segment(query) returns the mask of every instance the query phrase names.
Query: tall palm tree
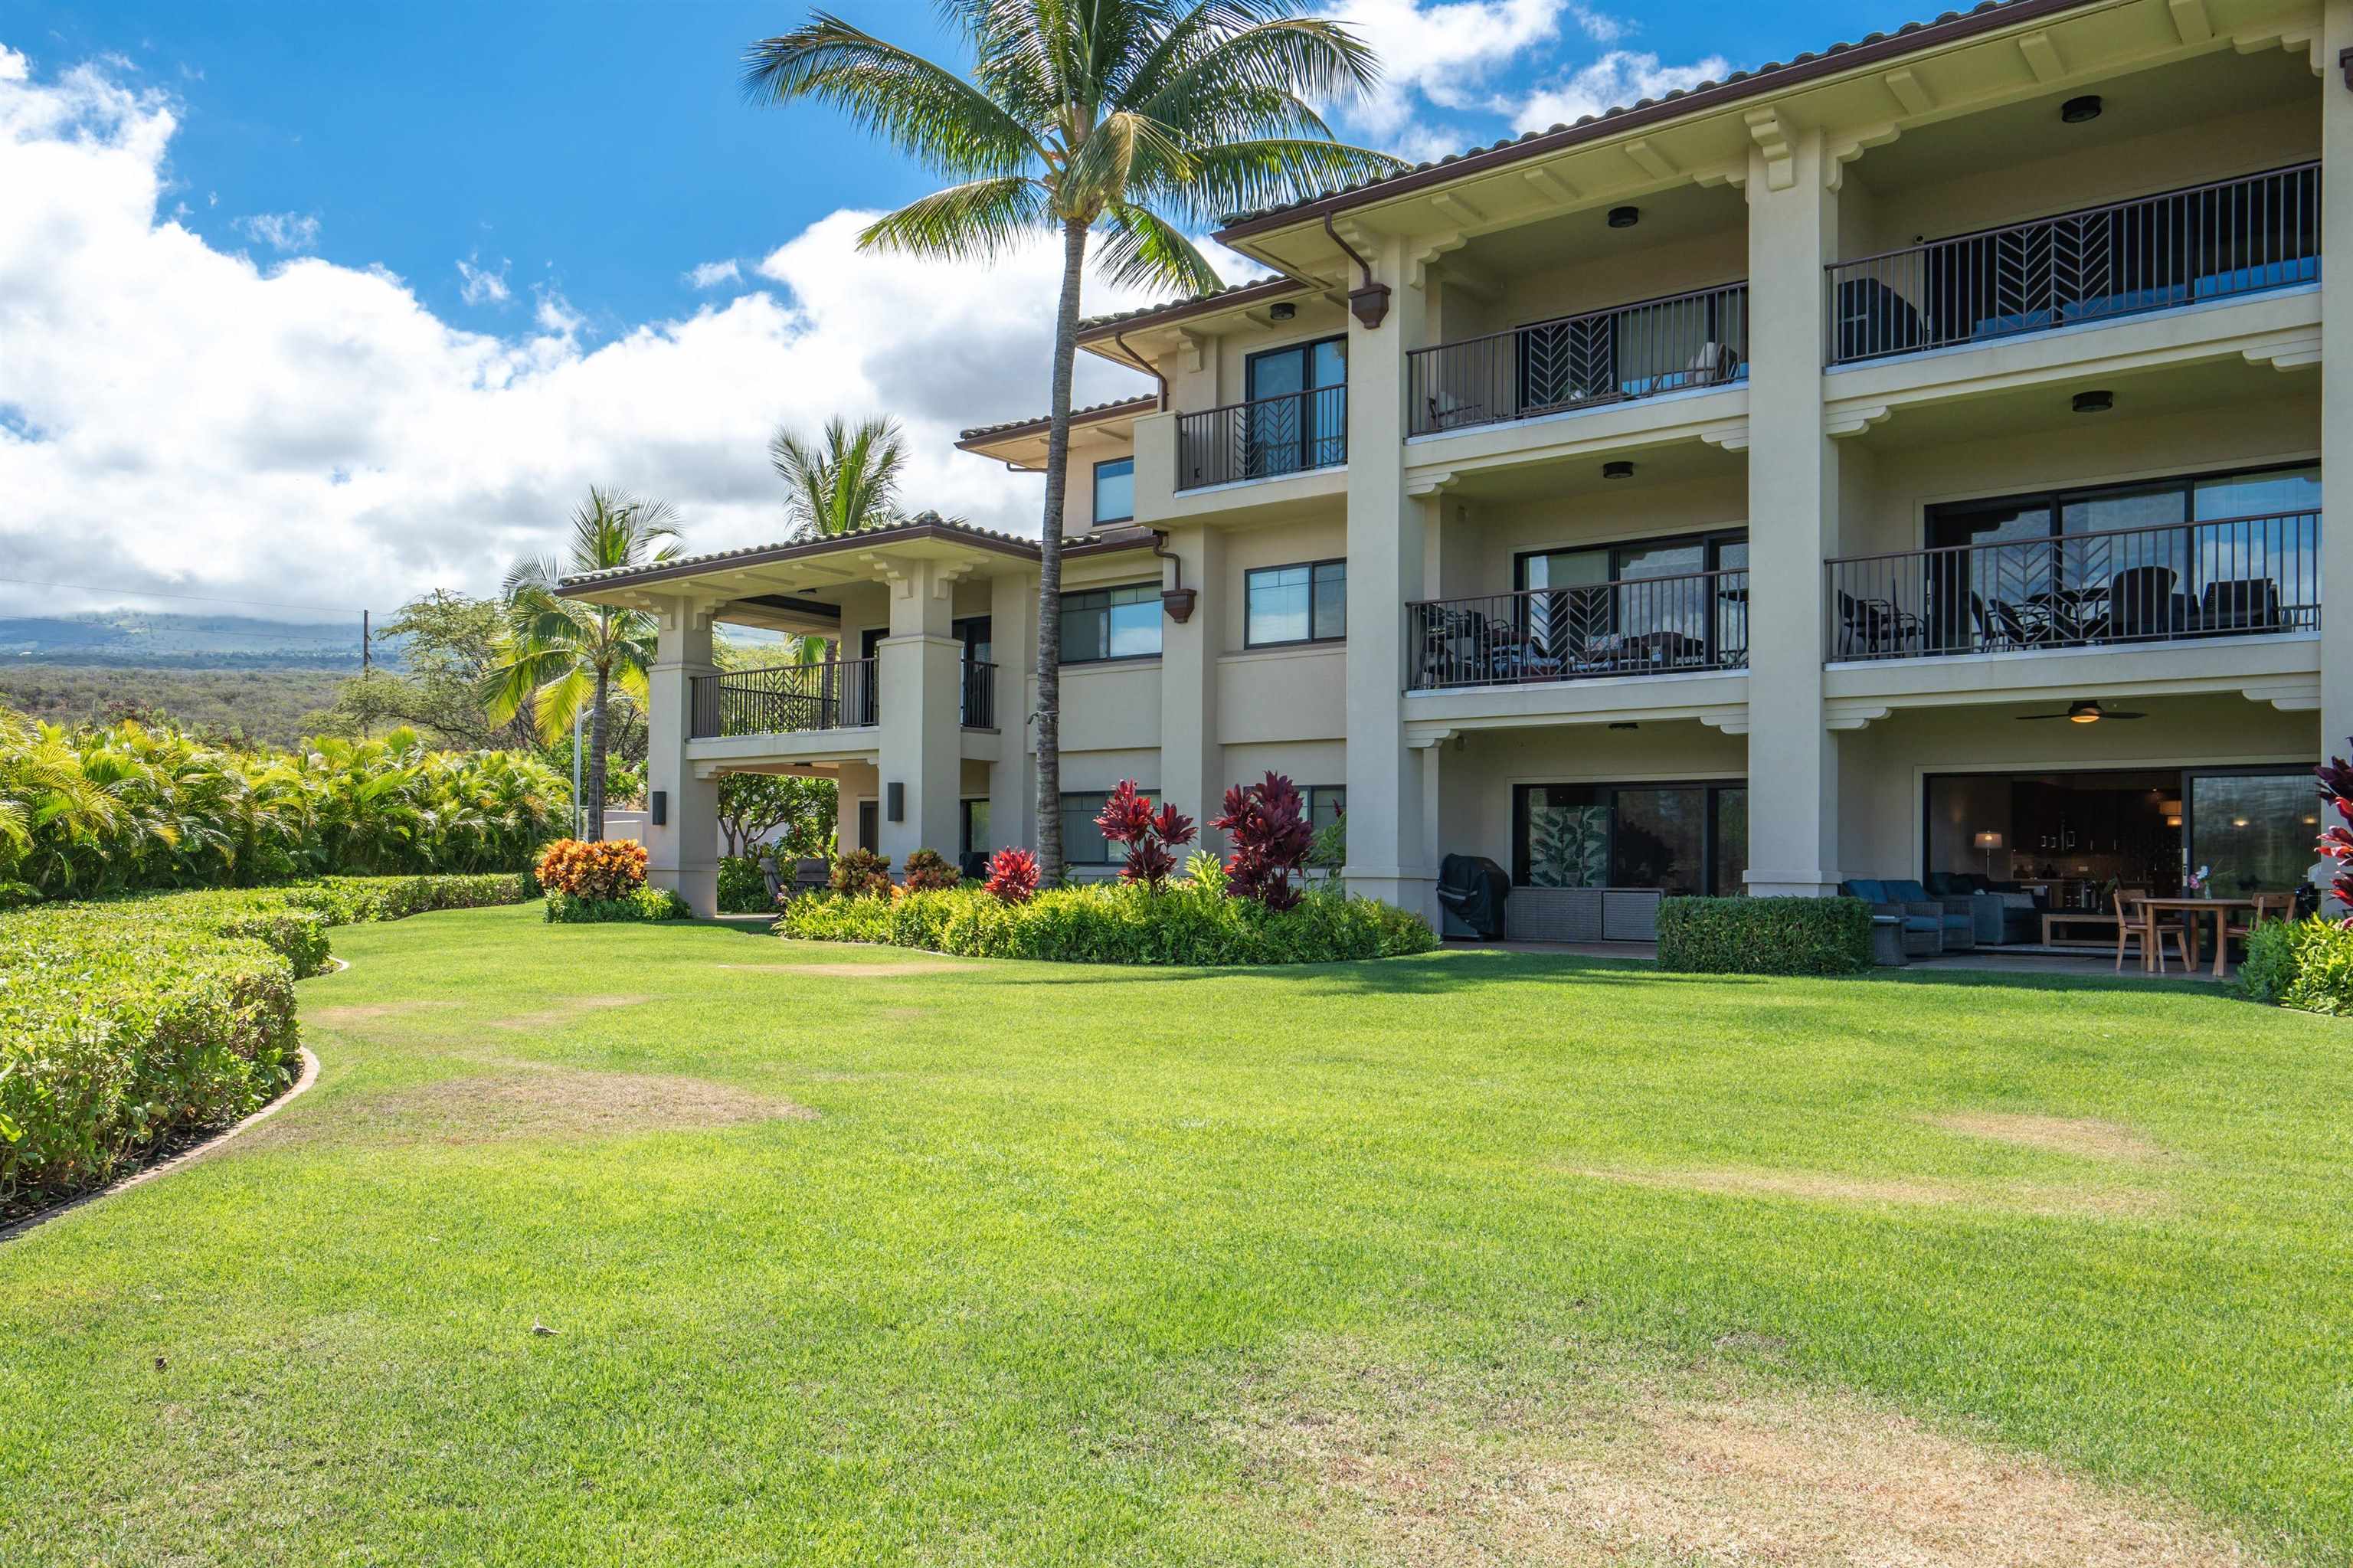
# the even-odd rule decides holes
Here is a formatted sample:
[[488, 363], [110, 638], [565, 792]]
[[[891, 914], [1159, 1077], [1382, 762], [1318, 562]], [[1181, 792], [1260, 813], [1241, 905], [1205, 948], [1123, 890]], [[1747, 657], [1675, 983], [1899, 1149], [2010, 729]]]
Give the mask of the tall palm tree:
[[779, 104], [807, 97], [828, 104], [955, 183], [880, 218], [860, 234], [860, 247], [961, 260], [994, 260], [1041, 229], [1060, 234], [1064, 258], [1056, 318], [1040, 562], [1036, 716], [1039, 861], [1049, 880], [1060, 876], [1059, 713], [1061, 528], [1081, 284], [1091, 231], [1106, 230], [1097, 260], [1115, 284], [1212, 290], [1221, 280], [1186, 232], [1231, 211], [1293, 200], [1314, 188], [1396, 170], [1396, 159], [1337, 143], [1310, 103], [1350, 98], [1378, 79], [1371, 52], [1343, 26], [1305, 14], [1303, 0], [941, 0], [942, 11], [965, 32], [976, 61], [968, 79], [821, 11], [795, 31], [753, 44], [744, 56], [744, 87], [754, 101]]
[[785, 506], [796, 537], [833, 536], [899, 521], [896, 487], [907, 455], [903, 432], [897, 419], [883, 417], [860, 421], [854, 429], [838, 416], [826, 422], [820, 445], [808, 442], [789, 428], [780, 427], [770, 440], [771, 462], [788, 488]]
[[567, 556], [524, 558], [509, 570], [503, 587], [506, 659], [483, 678], [480, 692], [491, 722], [504, 724], [529, 704], [543, 741], [553, 745], [586, 708], [590, 736], [585, 788], [589, 837], [600, 840], [603, 832], [611, 696], [615, 687], [643, 705], [658, 636], [656, 619], [645, 612], [559, 598], [555, 590], [564, 576], [645, 566], [674, 558], [681, 551], [674, 514], [667, 503], [591, 488], [586, 501], [573, 515], [574, 538]]

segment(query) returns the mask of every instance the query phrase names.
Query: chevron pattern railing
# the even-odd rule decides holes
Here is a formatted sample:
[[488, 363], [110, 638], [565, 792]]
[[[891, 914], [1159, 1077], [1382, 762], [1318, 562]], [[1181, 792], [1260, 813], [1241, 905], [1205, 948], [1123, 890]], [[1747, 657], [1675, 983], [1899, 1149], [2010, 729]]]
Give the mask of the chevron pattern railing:
[[875, 726], [878, 722], [874, 659], [866, 659], [745, 669], [694, 678], [691, 683], [691, 738], [704, 738], [744, 735], [780, 734]]
[[1346, 461], [1346, 388], [1345, 385], [1250, 401], [1181, 416], [1177, 420], [1178, 464], [1176, 490], [1182, 491], [1239, 481], [1268, 478], [1337, 466]]
[[2313, 282], [2318, 279], [2320, 238], [2319, 164], [2306, 164], [1946, 238], [1829, 266], [1830, 363], [1834, 365], [1976, 342]]
[[1409, 691], [1495, 685], [1609, 676], [1746, 668], [1747, 654], [1748, 572], [1736, 569], [1408, 603]]

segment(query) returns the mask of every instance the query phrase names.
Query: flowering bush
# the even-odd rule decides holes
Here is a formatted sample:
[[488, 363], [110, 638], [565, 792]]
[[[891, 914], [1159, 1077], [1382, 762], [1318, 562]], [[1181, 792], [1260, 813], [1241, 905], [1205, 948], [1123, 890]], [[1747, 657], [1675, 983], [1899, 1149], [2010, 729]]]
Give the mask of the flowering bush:
[[1298, 789], [1287, 777], [1270, 771], [1260, 784], [1229, 787], [1224, 800], [1224, 813], [1211, 824], [1228, 834], [1235, 848], [1227, 866], [1231, 893], [1280, 912], [1297, 906], [1301, 894], [1291, 879], [1302, 870], [1314, 838]]
[[1040, 880], [1039, 868], [1033, 853], [1027, 849], [1008, 847], [996, 852], [989, 862], [989, 872], [985, 885], [987, 892], [1002, 902], [1016, 905], [1027, 903], [1038, 891]]
[[1128, 846], [1122, 879], [1158, 891], [1176, 866], [1173, 850], [1193, 841], [1197, 833], [1193, 821], [1166, 803], [1155, 816], [1151, 801], [1132, 780], [1123, 779], [1094, 822], [1108, 841]]
[[835, 892], [886, 894], [891, 885], [891, 859], [871, 850], [857, 848], [837, 853], [829, 871], [829, 885]]
[[645, 885], [648, 854], [644, 845], [635, 841], [588, 842], [564, 838], [550, 844], [539, 859], [536, 874], [541, 887], [550, 893], [560, 893], [592, 901], [608, 901], [623, 897]]
[[909, 855], [903, 873], [904, 885], [911, 891], [939, 890], [957, 886], [962, 879], [958, 869], [935, 850], [922, 848]]
[[2343, 821], [2327, 828], [2319, 837], [2316, 848], [2322, 856], [2336, 863], [2338, 869], [2332, 879], [2330, 891], [2349, 910], [2340, 923], [2353, 928], [2353, 832], [2347, 824], [2353, 824], [2353, 769], [2344, 759], [2332, 758], [2327, 765], [2316, 769], [2321, 797], [2331, 803]]

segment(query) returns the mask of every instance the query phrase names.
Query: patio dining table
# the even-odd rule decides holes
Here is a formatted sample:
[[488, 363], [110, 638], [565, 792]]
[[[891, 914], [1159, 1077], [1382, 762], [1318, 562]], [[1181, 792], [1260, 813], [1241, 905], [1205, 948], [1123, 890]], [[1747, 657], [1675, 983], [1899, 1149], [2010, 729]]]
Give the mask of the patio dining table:
[[2235, 910], [2254, 910], [2262, 906], [2253, 897], [2163, 897], [2141, 896], [2130, 901], [2141, 909], [2152, 912], [2179, 912], [2185, 915], [2190, 945], [2190, 964], [2193, 969], [2200, 960], [2199, 916], [2211, 912], [2214, 924], [2215, 956], [2213, 972], [2215, 980], [2224, 978], [2227, 949], [2227, 927], [2230, 914]]

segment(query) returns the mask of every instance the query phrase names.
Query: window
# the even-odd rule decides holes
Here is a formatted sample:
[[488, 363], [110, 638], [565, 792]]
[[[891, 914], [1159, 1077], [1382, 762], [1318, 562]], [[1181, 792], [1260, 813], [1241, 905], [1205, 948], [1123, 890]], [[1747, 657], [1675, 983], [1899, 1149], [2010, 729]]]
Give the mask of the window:
[[1744, 579], [1710, 577], [1707, 573], [1746, 571], [1748, 553], [1745, 531], [1726, 532], [1524, 554], [1515, 559], [1515, 587], [1528, 593], [1524, 609], [1532, 652], [1541, 658], [1568, 662], [1653, 662], [1664, 665], [1738, 664], [1746, 660], [1747, 597]]
[[1131, 520], [1134, 515], [1134, 461], [1132, 457], [1096, 462], [1093, 466], [1093, 488], [1092, 522], [1097, 526]]
[[1345, 563], [1342, 559], [1250, 570], [1246, 575], [1246, 647], [1340, 640], [1345, 636]]
[[1321, 831], [1339, 820], [1345, 810], [1345, 790], [1344, 786], [1310, 786], [1303, 790], [1309, 821], [1314, 830]]
[[1155, 582], [1064, 594], [1062, 600], [1062, 661], [1067, 663], [1156, 656], [1162, 652], [1160, 588]]
[[[1107, 865], [1125, 860], [1125, 851], [1104, 838], [1094, 821], [1109, 800], [1108, 791], [1064, 792], [1059, 799], [1064, 861], [1071, 865]], [[1143, 794], [1158, 799], [1157, 788], [1142, 789]]]
[[1334, 466], [1345, 461], [1346, 339], [1339, 337], [1260, 353], [1250, 357], [1246, 366], [1248, 400], [1247, 449], [1243, 477], [1264, 477]]
[[2266, 769], [2190, 774], [2188, 779], [2188, 868], [2207, 867], [2214, 892], [2229, 897], [2293, 890], [2306, 883], [2318, 855], [2314, 844], [2321, 830], [2320, 809], [2308, 768], [2289, 771]]
[[988, 855], [995, 848], [990, 828], [991, 800], [984, 798], [964, 800], [961, 803], [962, 817], [961, 851], [965, 856]]
[[1519, 786], [1514, 792], [1514, 883], [1529, 887], [1656, 889], [1668, 894], [1737, 894], [1744, 889], [1746, 866], [1746, 791], [1745, 785], [1670, 784]]
[[856, 814], [858, 842], [857, 847], [871, 851], [879, 848], [879, 804], [874, 799], [865, 799], [856, 801]]

